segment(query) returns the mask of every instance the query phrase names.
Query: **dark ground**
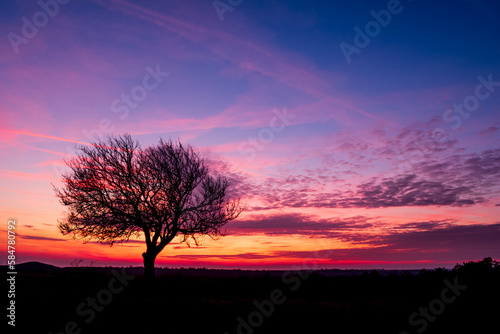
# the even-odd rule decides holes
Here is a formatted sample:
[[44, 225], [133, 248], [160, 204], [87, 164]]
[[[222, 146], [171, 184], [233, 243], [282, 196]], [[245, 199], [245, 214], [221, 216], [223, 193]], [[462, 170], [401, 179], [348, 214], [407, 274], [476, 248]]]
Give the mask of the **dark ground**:
[[[430, 333], [499, 333], [498, 320], [500, 313], [500, 267], [486, 259], [479, 262], [469, 263], [452, 270], [437, 269], [418, 272], [390, 271], [339, 271], [329, 270], [306, 273], [247, 271], [181, 270], [157, 270], [158, 276], [154, 283], [145, 283], [139, 268], [114, 268], [120, 275], [111, 273], [112, 268], [60, 268], [34, 263], [19, 266], [16, 281], [16, 324], [15, 331], [9, 326], [9, 333], [125, 333], [317, 333]], [[418, 315], [420, 307], [431, 308], [438, 315], [426, 314]], [[92, 298], [96, 298], [95, 310], [90, 306]], [[413, 327], [408, 318], [415, 312]], [[459, 285], [454, 292], [447, 285]], [[116, 275], [121, 276], [125, 283], [120, 283]], [[260, 311], [255, 302], [265, 306]], [[275, 301], [270, 301], [271, 293]]]

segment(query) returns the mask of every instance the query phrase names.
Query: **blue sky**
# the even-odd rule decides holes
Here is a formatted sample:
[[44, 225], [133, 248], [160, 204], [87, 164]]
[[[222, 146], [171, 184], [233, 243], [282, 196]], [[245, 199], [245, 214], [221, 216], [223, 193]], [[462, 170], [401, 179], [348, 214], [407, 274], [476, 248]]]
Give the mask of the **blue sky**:
[[[65, 211], [54, 196], [51, 183], [57, 184], [66, 159], [75, 153], [74, 143], [88, 143], [101, 135], [129, 133], [145, 147], [162, 138], [177, 138], [198, 148], [214, 168], [230, 177], [235, 191], [249, 207], [239, 220], [228, 224], [228, 236], [198, 249], [176, 244], [158, 261], [166, 265], [182, 264], [218, 267], [287, 267], [313, 256], [315, 249], [332, 250], [320, 262], [325, 266], [415, 267], [445, 265], [487, 257], [500, 258], [499, 236], [500, 182], [500, 41], [499, 4], [486, 1], [351, 1], [347, 3], [320, 1], [236, 1], [220, 16], [211, 1], [71, 1], [61, 4], [54, 1], [45, 1], [49, 16], [36, 1], [4, 1], [0, 6], [0, 149], [3, 159], [0, 171], [2, 220], [15, 217], [22, 222], [25, 247], [24, 259], [66, 264], [79, 254], [86, 259], [98, 259], [103, 264], [140, 262], [141, 243], [131, 243], [118, 250], [64, 239], [55, 227]], [[371, 41], [346, 59], [340, 43], [356, 46], [357, 26]], [[392, 9], [390, 23], [376, 26], [372, 11], [383, 15]], [[35, 33], [22, 26], [38, 23]], [[378, 31], [366, 33], [367, 24]]]

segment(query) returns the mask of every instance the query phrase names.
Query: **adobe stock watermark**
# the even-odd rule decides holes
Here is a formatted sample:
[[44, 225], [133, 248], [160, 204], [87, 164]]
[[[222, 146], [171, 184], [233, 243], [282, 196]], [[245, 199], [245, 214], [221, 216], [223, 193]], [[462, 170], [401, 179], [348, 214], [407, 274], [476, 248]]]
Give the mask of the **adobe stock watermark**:
[[[387, 9], [383, 9], [377, 12], [373, 10], [370, 11], [370, 15], [375, 19], [366, 23], [364, 27], [364, 31], [356, 25], [353, 29], [356, 34], [353, 39], [353, 45], [343, 41], [338, 45], [348, 64], [352, 62], [352, 54], [358, 54], [371, 43], [372, 39], [376, 37], [381, 33], [382, 27], [386, 28], [390, 24], [393, 15], [400, 14], [404, 9], [399, 0], [389, 0], [387, 4]], [[413, 0], [406, 0], [410, 2]]]
[[[495, 91], [495, 87], [500, 87], [500, 82], [493, 81], [491, 72], [486, 80], [483, 76], [478, 76], [477, 79], [480, 83], [476, 86], [473, 94], [466, 96], [461, 104], [453, 103], [453, 109], [447, 109], [443, 114], [443, 120], [447, 123], [455, 122], [452, 127], [452, 129], [457, 129], [462, 123], [462, 119], [466, 119], [470, 117], [470, 112], [476, 111], [480, 105], [480, 101], [486, 101]], [[435, 130], [442, 130], [438, 128]]]
[[[108, 283], [108, 286], [98, 291], [95, 297], [87, 297], [85, 301], [76, 306], [76, 314], [81, 317], [84, 323], [89, 324], [96, 318], [96, 312], [102, 312], [106, 306], [111, 303], [115, 295], [121, 293], [124, 289], [135, 277], [135, 276], [126, 275], [124, 268], [121, 274], [112, 269], [113, 276]], [[69, 321], [64, 325], [64, 330], [54, 334], [77, 334], [81, 333], [81, 324], [75, 321]], [[48, 333], [52, 334], [52, 332]]]
[[[118, 118], [122, 121], [128, 117], [132, 109], [136, 109], [138, 107], [140, 102], [144, 101], [148, 96], [148, 92], [157, 89], [164, 80], [171, 73], [161, 71], [159, 63], [154, 69], [149, 66], [144, 67], [147, 73], [143, 78], [141, 84], [133, 87], [130, 92], [121, 94], [120, 97], [112, 101], [110, 105], [110, 110], [114, 113], [119, 114]], [[85, 138], [91, 142], [96, 140], [104, 136], [112, 133], [115, 128], [113, 121], [109, 118], [105, 117], [100, 120], [97, 127], [89, 130], [85, 129], [81, 131]], [[52, 163], [51, 166], [56, 176], [61, 174], [56, 163]], [[65, 148], [68, 155], [73, 156], [73, 148], [67, 144]]]
[[[295, 118], [297, 116], [292, 114], [288, 114], [285, 106], [281, 112], [276, 109], [272, 111], [275, 115], [269, 122], [269, 127], [264, 128], [260, 129], [256, 137], [248, 137], [248, 139], [240, 144], [238, 148], [240, 155], [249, 155], [246, 161], [251, 161], [256, 157], [257, 151], [261, 151], [269, 144], [274, 140], [275, 134], [281, 132], [290, 124], [290, 120]], [[278, 126], [278, 121], [281, 123]]]
[[[143, 78], [141, 84], [133, 87], [130, 91], [130, 93], [122, 93], [119, 98], [112, 101], [110, 108], [113, 113], [119, 114], [119, 119], [123, 121], [129, 116], [131, 109], [136, 109], [139, 105], [139, 103], [144, 101], [148, 97], [148, 92], [157, 89], [164, 80], [167, 77], [171, 74], [168, 72], [162, 72], [158, 63], [154, 69], [147, 65], [145, 69], [147, 73]], [[107, 118], [104, 118], [100, 120], [98, 127], [90, 130], [84, 129], [81, 133], [90, 141], [94, 141], [99, 138], [112, 132], [115, 128], [111, 119]]]
[[[276, 288], [269, 293], [269, 298], [260, 302], [254, 299], [253, 303], [255, 310], [251, 312], [244, 318], [240, 316], [237, 317], [237, 321], [236, 334], [250, 334], [254, 333], [255, 329], [260, 327], [264, 324], [265, 320], [273, 315], [277, 307], [278, 306], [283, 304], [287, 299], [287, 295], [285, 289]], [[319, 270], [318, 259], [325, 259], [334, 252], [332, 250], [328, 250], [323, 254], [319, 256], [319, 251], [314, 251], [314, 259], [310, 260], [303, 260], [301, 266], [294, 266], [292, 271], [287, 271], [282, 275], [281, 280], [289, 292], [294, 292], [298, 290], [303, 282], [309, 278], [311, 272]], [[231, 334], [226, 332], [223, 334]]]
[[16, 325], [16, 279], [17, 275], [16, 266], [16, 219], [9, 219], [7, 225], [7, 268], [7, 272], [8, 278], [6, 279], [8, 288], [7, 293], [8, 301], [7, 316], [8, 320], [7, 321], [8, 325], [15, 327]]
[[50, 18], [55, 17], [58, 13], [61, 5], [67, 4], [70, 0], [41, 0], [37, 3], [42, 10], [34, 13], [31, 20], [24, 16], [21, 18], [22, 24], [21, 31], [21, 35], [11, 32], [6, 35], [15, 53], [19, 54], [19, 46], [22, 44], [26, 44], [38, 34], [40, 28], [41, 28], [48, 24]]
[[[427, 329], [429, 322], [434, 322], [440, 314], [441, 315], [445, 311], [446, 305], [453, 303], [462, 292], [467, 289], [467, 285], [460, 285], [458, 282], [458, 277], [455, 277], [452, 284], [448, 279], [444, 279], [445, 288], [441, 291], [440, 298], [436, 298], [431, 301], [427, 307], [419, 307], [418, 311], [411, 314], [409, 318], [409, 323], [418, 333], [422, 333]], [[411, 334], [407, 331], [401, 331], [400, 334]]]
[[226, 1], [218, 0], [214, 0], [212, 4], [221, 22], [224, 20], [224, 13], [228, 11], [233, 13], [235, 7], [239, 6], [243, 1], [244, 0], [224, 0]]
[[[461, 126], [463, 121], [471, 116], [473, 112], [477, 111], [480, 106], [481, 102], [487, 100], [495, 91], [495, 87], [500, 87], [500, 81], [494, 81], [491, 72], [486, 78], [480, 76], [476, 77], [479, 82], [474, 89], [474, 93], [467, 96], [463, 99], [462, 103], [454, 103], [452, 107], [444, 111], [442, 117], [443, 121], [447, 123], [453, 123], [451, 129], [455, 130]], [[398, 159], [405, 162], [399, 165], [401, 171], [407, 171], [411, 169], [413, 165], [420, 163], [424, 160], [426, 154], [437, 150], [438, 144], [442, 143], [448, 138], [445, 134], [445, 130], [441, 128], [436, 128], [432, 130], [429, 139], [423, 140], [418, 143], [417, 149], [408, 156], [404, 154], [398, 155]]]

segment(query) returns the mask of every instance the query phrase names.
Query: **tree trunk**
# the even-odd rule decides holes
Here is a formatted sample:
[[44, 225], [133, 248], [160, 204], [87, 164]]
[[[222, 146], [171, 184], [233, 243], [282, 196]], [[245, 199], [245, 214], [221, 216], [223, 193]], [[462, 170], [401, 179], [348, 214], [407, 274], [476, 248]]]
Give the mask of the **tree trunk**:
[[153, 281], [155, 278], [155, 269], [154, 264], [156, 256], [147, 252], [142, 254], [143, 258], [144, 268], [144, 275], [145, 279], [149, 281]]

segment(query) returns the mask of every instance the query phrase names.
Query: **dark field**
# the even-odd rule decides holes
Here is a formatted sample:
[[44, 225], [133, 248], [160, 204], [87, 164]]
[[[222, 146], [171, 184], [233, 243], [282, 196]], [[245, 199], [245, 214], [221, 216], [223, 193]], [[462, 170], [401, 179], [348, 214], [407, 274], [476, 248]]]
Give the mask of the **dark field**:
[[[193, 270], [158, 270], [155, 283], [146, 283], [142, 277], [142, 268], [58, 268], [34, 263], [19, 266], [16, 281], [16, 333], [221, 333], [399, 333], [403, 331], [410, 333], [498, 333], [498, 317], [500, 313], [500, 267], [486, 259], [480, 262], [469, 263], [452, 270], [441, 269], [409, 272], [401, 271], [346, 271], [322, 270], [314, 272], [254, 271]], [[413, 324], [408, 322], [413, 313]]]

